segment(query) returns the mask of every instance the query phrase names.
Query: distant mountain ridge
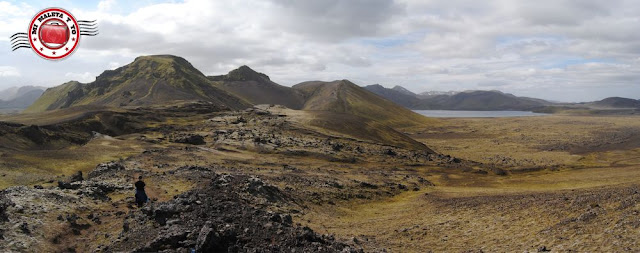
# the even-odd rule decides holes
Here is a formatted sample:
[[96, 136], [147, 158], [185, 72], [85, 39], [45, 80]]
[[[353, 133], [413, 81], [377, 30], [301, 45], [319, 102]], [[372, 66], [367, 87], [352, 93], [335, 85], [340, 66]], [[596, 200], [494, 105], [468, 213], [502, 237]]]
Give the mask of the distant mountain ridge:
[[10, 88], [0, 91], [0, 109], [23, 109], [28, 107], [35, 101], [44, 93], [45, 89], [44, 87], [32, 86], [24, 86], [20, 87], [14, 87]]
[[602, 100], [589, 103], [587, 104], [594, 106], [600, 107], [619, 108], [640, 108], [640, 100], [633, 99], [620, 97], [610, 97]]
[[419, 104], [421, 100], [417, 96], [415, 93], [407, 93], [408, 90], [395, 88], [391, 89], [386, 88], [378, 84], [370, 85], [364, 87], [365, 89], [378, 95], [397, 104], [401, 105], [407, 108], [414, 109], [415, 105]]
[[447, 92], [424, 92], [419, 94], [403, 92], [404, 88], [397, 86], [391, 89], [378, 85], [369, 85], [364, 88], [380, 96], [413, 110], [531, 110], [551, 104], [546, 100], [523, 97], [519, 97], [498, 91], [471, 91], [457, 92], [453, 91]]
[[426, 91], [421, 93], [420, 94], [419, 92], [418, 97], [423, 98], [427, 98], [435, 96], [443, 95], [447, 95], [451, 96], [459, 93], [461, 92], [455, 91]]
[[397, 85], [393, 87], [392, 90], [394, 90], [404, 94], [407, 95], [415, 96], [416, 94], [405, 88], [401, 86]]
[[454, 110], [478, 110], [482, 111], [487, 110], [516, 110], [529, 111], [549, 104], [549, 102], [543, 100], [524, 97], [518, 97], [511, 94], [499, 92], [500, 91], [466, 91], [450, 95], [440, 95], [425, 99], [422, 100], [422, 103], [416, 106], [417, 109]]

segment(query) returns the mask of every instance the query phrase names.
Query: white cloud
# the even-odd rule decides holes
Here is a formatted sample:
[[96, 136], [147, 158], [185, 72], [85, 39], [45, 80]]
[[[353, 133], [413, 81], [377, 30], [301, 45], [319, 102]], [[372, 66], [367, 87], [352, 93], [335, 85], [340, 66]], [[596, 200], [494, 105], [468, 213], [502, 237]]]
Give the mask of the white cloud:
[[116, 5], [116, 0], [103, 0], [98, 3], [98, 10], [103, 11], [108, 11], [112, 9], [112, 7]]
[[20, 77], [21, 75], [20, 71], [15, 67], [9, 66], [0, 66], [0, 77]]
[[117, 62], [111, 62], [108, 64], [108, 68], [109, 70], [113, 70], [117, 69], [117, 68], [122, 66], [123, 65]]
[[65, 74], [65, 77], [69, 78], [71, 80], [82, 82], [90, 82], [95, 80], [95, 75], [92, 74], [88, 72], [81, 73], [77, 73], [69, 72]]
[[[147, 54], [174, 54], [184, 57], [206, 74], [220, 74], [245, 64], [270, 75], [274, 81], [289, 85], [308, 80], [350, 79], [362, 85], [380, 83], [386, 86], [402, 85], [414, 91], [498, 88], [512, 93], [561, 100], [592, 100], [606, 96], [639, 94], [640, 66], [640, 5], [631, 0], [580, 0], [541, 0], [535, 1], [491, 0], [479, 2], [475, 0], [427, 1], [417, 0], [342, 0], [308, 1], [276, 0], [268, 1], [246, 0], [221, 1], [187, 0], [180, 2], [152, 3], [122, 14], [113, 9], [128, 9], [135, 4], [105, 0], [98, 3], [98, 10], [69, 7], [77, 18], [99, 20], [100, 35], [96, 37], [83, 37], [78, 51], [69, 59], [58, 63], [43, 62], [28, 52], [6, 52], [7, 57], [0, 58], [0, 65], [19, 67], [27, 77], [47, 76], [30, 83], [52, 86], [74, 78], [83, 81], [93, 80], [93, 74], [131, 62], [136, 56]], [[33, 7], [0, 1], [0, 46], [8, 49], [7, 37], [21, 30], [34, 13]]]

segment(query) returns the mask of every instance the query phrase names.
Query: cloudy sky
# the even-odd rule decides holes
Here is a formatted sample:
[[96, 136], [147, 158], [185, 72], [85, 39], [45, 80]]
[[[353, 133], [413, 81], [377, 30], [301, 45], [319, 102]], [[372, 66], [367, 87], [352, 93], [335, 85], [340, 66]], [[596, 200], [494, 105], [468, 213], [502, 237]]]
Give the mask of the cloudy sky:
[[[70, 80], [90, 82], [105, 69], [111, 69], [130, 63], [137, 55], [172, 54], [184, 57], [206, 74], [223, 74], [244, 64], [271, 76], [272, 80], [288, 87], [302, 81], [348, 79], [361, 85], [378, 83], [388, 87], [400, 85], [413, 91], [495, 89], [523, 96], [537, 97], [559, 101], [589, 101], [611, 96], [640, 98], [640, 4], [634, 0], [487, 0], [483, 1], [471, 0], [333, 0], [311, 1], [283, 0], [258, 1], [250, 0], [136, 1], [110, 0], [98, 1], [0, 1], [0, 88], [25, 85], [55, 86]], [[101, 34], [96, 37], [83, 37], [75, 54], [62, 61], [52, 62], [41, 59], [29, 49], [10, 50], [9, 36], [17, 32], [25, 32], [31, 17], [45, 7], [62, 7], [81, 20], [98, 20]]]

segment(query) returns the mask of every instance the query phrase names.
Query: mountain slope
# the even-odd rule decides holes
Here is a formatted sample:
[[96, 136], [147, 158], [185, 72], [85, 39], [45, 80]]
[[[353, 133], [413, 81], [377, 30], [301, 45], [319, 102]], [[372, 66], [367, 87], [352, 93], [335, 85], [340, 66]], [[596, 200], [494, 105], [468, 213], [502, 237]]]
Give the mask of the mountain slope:
[[304, 100], [303, 96], [300, 92], [289, 87], [282, 86], [270, 80], [268, 76], [262, 73], [259, 73], [246, 66], [241, 67], [230, 72], [226, 75], [208, 77], [216, 86], [249, 102], [253, 104], [279, 104], [294, 109], [301, 109], [304, 104]]
[[327, 111], [352, 114], [360, 117], [377, 121], [393, 127], [400, 127], [421, 125], [433, 123], [434, 121], [400, 106], [346, 80], [338, 80], [340, 81], [326, 82], [316, 81], [306, 82], [293, 86], [293, 88], [302, 92], [306, 99], [303, 109], [314, 111]]
[[406, 95], [416, 96], [418, 95], [401, 86], [397, 85], [390, 89], [397, 91]]
[[441, 95], [445, 95], [452, 96], [456, 94], [461, 93], [457, 91], [426, 91], [416, 95], [422, 99], [433, 97]]
[[494, 91], [477, 91], [455, 92], [424, 92], [418, 95], [410, 95], [403, 93], [401, 89], [390, 89], [377, 85], [371, 85], [364, 88], [396, 103], [411, 109], [418, 110], [530, 110], [552, 104], [545, 100], [523, 97], [518, 97], [511, 94]]
[[610, 97], [602, 100], [590, 103], [588, 104], [595, 106], [601, 107], [618, 108], [640, 108], [640, 100], [630, 99], [631, 98], [614, 97]]
[[116, 69], [103, 72], [94, 82], [86, 84], [75, 82], [70, 82], [54, 88], [49, 89], [31, 106], [24, 112], [37, 112], [65, 108], [78, 105], [123, 106], [138, 106], [168, 104], [184, 101], [200, 100], [235, 109], [240, 109], [248, 107], [248, 103], [218, 88], [199, 71], [183, 58], [167, 55], [137, 57], [131, 64]]
[[413, 93], [409, 94], [405, 92], [400, 89], [396, 89], [397, 86], [392, 89], [386, 88], [378, 84], [373, 85], [369, 85], [364, 87], [365, 89], [391, 101], [395, 103], [403, 106], [409, 108], [413, 108], [415, 105], [420, 103], [420, 99], [416, 97]]
[[28, 89], [28, 91], [22, 91], [17, 93], [14, 97], [9, 100], [5, 101], [0, 100], [0, 109], [23, 109], [28, 107], [42, 95], [45, 89]]
[[12, 87], [1, 90], [0, 91], [0, 100], [4, 100], [5, 101], [10, 100], [14, 97], [17, 92], [19, 88], [17, 87]]
[[511, 94], [504, 93], [497, 91], [470, 91], [466, 92], [462, 92], [451, 96], [445, 95], [434, 96], [434, 97], [423, 99], [421, 103], [415, 105], [414, 109], [430, 109], [453, 110], [530, 110], [544, 106], [548, 104], [548, 102], [542, 100], [523, 97], [517, 97]]
[[0, 91], [0, 100], [8, 101], [13, 100], [24, 95], [33, 91], [36, 90], [44, 91], [47, 88], [36, 86], [22, 86], [20, 87], [13, 87], [5, 89]]

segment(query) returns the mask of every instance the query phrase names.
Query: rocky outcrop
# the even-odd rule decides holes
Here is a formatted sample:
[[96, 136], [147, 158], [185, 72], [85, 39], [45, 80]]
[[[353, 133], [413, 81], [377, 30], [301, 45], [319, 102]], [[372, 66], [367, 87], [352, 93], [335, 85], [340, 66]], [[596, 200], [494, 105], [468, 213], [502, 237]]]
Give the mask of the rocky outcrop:
[[173, 142], [178, 143], [188, 144], [195, 145], [202, 145], [206, 144], [204, 137], [204, 136], [196, 134], [191, 134], [193, 135], [180, 136], [173, 139]]
[[[293, 224], [291, 215], [267, 210], [251, 204], [262, 197], [273, 200], [284, 199], [279, 189], [258, 178], [244, 175], [224, 175], [203, 171], [197, 171], [206, 175], [212, 175], [212, 179], [208, 186], [202, 189], [195, 190], [176, 196], [173, 200], [155, 205], [149, 205], [140, 212], [133, 213], [124, 220], [129, 227], [127, 231], [123, 231], [123, 237], [133, 240], [144, 237], [147, 242], [144, 246], [131, 249], [128, 243], [116, 243], [108, 248], [116, 251], [155, 252], [167, 250], [181, 252], [192, 250], [199, 252], [362, 252], [361, 248], [338, 242], [333, 236], [317, 234], [309, 228]], [[151, 219], [152, 223], [144, 222]]]
[[88, 174], [88, 178], [94, 178], [104, 174], [116, 172], [120, 171], [125, 170], [125, 168], [122, 164], [114, 162], [107, 162], [109, 163], [104, 163], [100, 164], [92, 171]]

